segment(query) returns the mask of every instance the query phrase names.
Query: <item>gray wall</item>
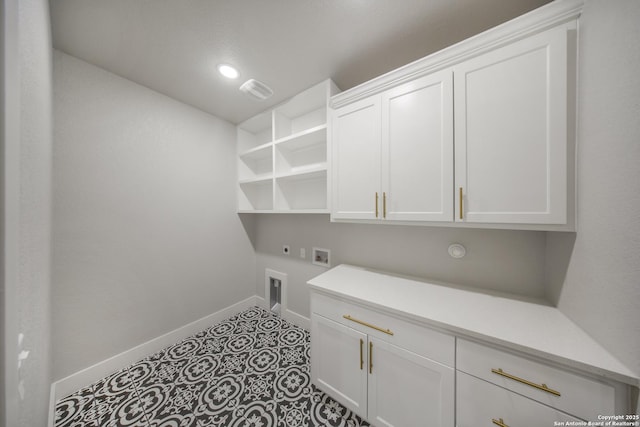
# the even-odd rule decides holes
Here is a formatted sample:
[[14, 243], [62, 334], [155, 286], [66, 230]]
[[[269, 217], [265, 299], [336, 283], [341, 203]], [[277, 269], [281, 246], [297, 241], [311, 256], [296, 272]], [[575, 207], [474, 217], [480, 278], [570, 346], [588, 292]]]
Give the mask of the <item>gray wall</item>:
[[6, 222], [5, 207], [5, 189], [6, 181], [5, 177], [6, 145], [7, 136], [5, 118], [8, 105], [7, 103], [6, 90], [8, 85], [6, 79], [5, 66], [7, 62], [5, 56], [8, 49], [4, 46], [7, 43], [5, 17], [11, 15], [10, 11], [5, 11], [6, 7], [5, 2], [0, 2], [0, 103], [2, 111], [0, 115], [0, 160], [0, 204], [0, 306], [2, 310], [0, 317], [0, 341], [2, 349], [0, 351], [0, 415], [0, 427], [6, 427], [7, 423], [7, 395], [6, 390], [8, 386], [7, 364], [8, 356], [14, 350], [14, 346], [7, 346], [8, 342], [6, 339], [7, 333], [6, 329], [7, 325], [6, 318], [7, 314], [6, 297], [6, 271], [5, 266], [6, 262], [5, 235]]
[[54, 379], [59, 379], [235, 303], [254, 294], [255, 255], [248, 236], [235, 211], [235, 126], [60, 52], [54, 51], [54, 95], [55, 119], [53, 245]]
[[27, 0], [19, 2], [20, 72], [21, 83], [20, 98], [21, 109], [20, 132], [20, 254], [18, 278], [18, 313], [21, 331], [25, 334], [23, 347], [31, 351], [21, 374], [25, 390], [25, 398], [20, 405], [20, 426], [41, 426], [48, 417], [49, 392], [51, 380], [50, 321], [51, 192], [52, 126], [51, 40], [48, 3], [44, 0]]
[[[3, 350], [5, 354], [2, 379], [6, 388], [0, 413], [0, 425], [28, 427], [42, 426], [47, 424], [51, 375], [50, 324], [50, 205], [51, 192], [50, 185], [52, 136], [51, 75], [51, 43], [48, 2], [44, 0], [25, 0], [18, 2], [3, 2], [3, 127], [2, 188], [3, 202], [3, 305]], [[23, 348], [30, 351], [20, 370], [16, 372], [17, 338], [19, 331], [24, 334]], [[24, 399], [18, 398], [18, 381], [24, 385]]]
[[[263, 214], [255, 216], [255, 245], [258, 256], [258, 266], [256, 274], [256, 294], [264, 296], [264, 267], [290, 274], [289, 283], [288, 308], [300, 314], [309, 317], [309, 297], [306, 281], [325, 269], [311, 264], [311, 251], [314, 246], [331, 250], [332, 266], [347, 263], [474, 288], [508, 293], [523, 297], [542, 299], [545, 295], [544, 280], [546, 233], [529, 231], [491, 230], [391, 225], [376, 225], [341, 223], [330, 223], [328, 215]], [[467, 255], [461, 259], [450, 258], [447, 251], [449, 245], [455, 242], [461, 243], [467, 248]], [[285, 243], [291, 246], [291, 254], [287, 256], [282, 255], [282, 247]], [[306, 261], [299, 257], [300, 248], [306, 248]]]
[[579, 88], [578, 165], [578, 234], [573, 237], [558, 233], [549, 235], [550, 261], [566, 258], [569, 262], [550, 263], [554, 279], [558, 281], [566, 276], [562, 287], [556, 292], [559, 308], [629, 367], [640, 375], [640, 83], [638, 79], [640, 62], [640, 2], [633, 0], [618, 0], [614, 2], [590, 1], [586, 3], [580, 27], [581, 35], [579, 54], [580, 78]]

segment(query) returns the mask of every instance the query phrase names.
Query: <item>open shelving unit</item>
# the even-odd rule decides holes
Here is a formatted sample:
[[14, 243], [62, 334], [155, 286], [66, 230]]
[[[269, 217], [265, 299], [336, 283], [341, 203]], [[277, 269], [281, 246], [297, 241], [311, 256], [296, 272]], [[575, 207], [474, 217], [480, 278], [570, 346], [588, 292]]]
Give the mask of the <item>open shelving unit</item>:
[[304, 91], [282, 104], [240, 124], [237, 129], [238, 163], [238, 211], [256, 213], [328, 213], [327, 156], [327, 111], [329, 98], [340, 91], [331, 80], [326, 80]]

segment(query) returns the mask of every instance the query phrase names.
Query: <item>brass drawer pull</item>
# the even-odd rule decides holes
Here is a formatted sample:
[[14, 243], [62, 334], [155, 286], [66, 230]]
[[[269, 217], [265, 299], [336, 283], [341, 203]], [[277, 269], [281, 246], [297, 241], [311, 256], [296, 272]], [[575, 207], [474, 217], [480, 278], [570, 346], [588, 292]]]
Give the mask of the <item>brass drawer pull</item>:
[[507, 373], [500, 369], [493, 369], [492, 367], [491, 371], [496, 374], [500, 375], [513, 380], [546, 392], [557, 396], [561, 396], [561, 393], [548, 387], [546, 384], [537, 384], [529, 381]]
[[379, 331], [389, 335], [395, 335], [392, 331], [388, 329], [384, 329], [366, 322], [352, 317], [349, 315], [343, 315], [343, 318], [357, 323], [365, 326]]
[[371, 341], [369, 343], [369, 373], [372, 374], [373, 362], [373, 345]]
[[463, 220], [463, 189], [461, 186], [459, 189], [459, 219]]
[[501, 427], [509, 427], [509, 426], [505, 424], [502, 418], [501, 418], [497, 420], [496, 419], [492, 419], [493, 424], [497, 425]]
[[386, 218], [386, 213], [387, 209], [386, 208], [386, 192], [383, 192], [383, 218], [387, 219]]
[[379, 215], [378, 204], [379, 196], [377, 191], [375, 194], [375, 216], [377, 219]]
[[363, 356], [363, 343], [364, 343], [363, 339], [360, 339], [360, 370], [364, 369], [363, 368], [364, 363]]

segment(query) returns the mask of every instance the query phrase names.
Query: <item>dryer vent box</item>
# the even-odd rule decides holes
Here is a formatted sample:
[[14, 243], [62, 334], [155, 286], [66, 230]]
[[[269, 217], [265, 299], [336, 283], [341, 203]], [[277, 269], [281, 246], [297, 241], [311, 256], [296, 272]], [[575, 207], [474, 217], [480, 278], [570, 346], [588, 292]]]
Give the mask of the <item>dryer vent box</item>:
[[279, 316], [286, 311], [287, 307], [286, 295], [287, 289], [287, 274], [275, 271], [270, 269], [265, 269], [265, 301], [268, 310], [274, 314]]
[[243, 92], [256, 99], [261, 100], [265, 100], [273, 95], [273, 90], [263, 83], [254, 79], [250, 79], [241, 85], [239, 89]]

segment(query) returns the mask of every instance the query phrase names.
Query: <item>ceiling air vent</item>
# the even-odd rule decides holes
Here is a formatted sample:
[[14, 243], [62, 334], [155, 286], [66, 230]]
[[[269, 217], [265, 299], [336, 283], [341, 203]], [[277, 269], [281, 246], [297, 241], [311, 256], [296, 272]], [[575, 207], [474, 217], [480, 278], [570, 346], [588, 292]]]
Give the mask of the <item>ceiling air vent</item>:
[[258, 100], [265, 100], [273, 95], [273, 90], [263, 83], [254, 79], [250, 79], [241, 85], [239, 89], [243, 92]]

